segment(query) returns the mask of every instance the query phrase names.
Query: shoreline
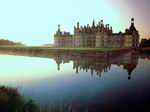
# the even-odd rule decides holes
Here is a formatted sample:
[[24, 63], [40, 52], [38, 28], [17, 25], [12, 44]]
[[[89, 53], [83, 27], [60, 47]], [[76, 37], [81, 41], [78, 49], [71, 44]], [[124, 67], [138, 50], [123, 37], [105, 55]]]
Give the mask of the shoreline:
[[40, 50], [48, 50], [50, 51], [54, 50], [69, 51], [92, 51], [95, 52], [93, 51], [99, 52], [114, 51], [129, 50], [131, 50], [131, 48], [90, 48], [84, 47], [86, 48], [76, 47], [54, 47], [40, 46], [0, 46], [0, 49], [13, 49], [11, 50], [18, 49], [25, 49]]
[[150, 47], [146, 47], [144, 48], [140, 48], [140, 51], [143, 52], [149, 52], [150, 54]]
[[9, 53], [17, 53], [21, 52], [23, 53], [42, 54], [46, 55], [53, 54], [68, 54], [77, 55], [81, 54], [85, 56], [104, 56], [104, 57], [117, 55], [122, 54], [123, 54], [130, 51], [135, 51], [132, 49], [116, 48], [69, 48], [63, 47], [65, 48], [61, 47], [63, 48], [57, 47], [49, 47], [33, 46], [1, 46], [0, 49], [0, 53], [5, 53], [6, 55], [7, 51]]

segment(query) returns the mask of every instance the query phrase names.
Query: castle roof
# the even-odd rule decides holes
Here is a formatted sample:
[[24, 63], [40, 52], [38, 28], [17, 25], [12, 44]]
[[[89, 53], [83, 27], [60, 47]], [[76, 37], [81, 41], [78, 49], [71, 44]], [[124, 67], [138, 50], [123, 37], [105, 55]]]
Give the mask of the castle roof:
[[133, 23], [132, 23], [130, 27], [129, 28], [129, 32], [132, 33], [133, 31], [137, 31]]

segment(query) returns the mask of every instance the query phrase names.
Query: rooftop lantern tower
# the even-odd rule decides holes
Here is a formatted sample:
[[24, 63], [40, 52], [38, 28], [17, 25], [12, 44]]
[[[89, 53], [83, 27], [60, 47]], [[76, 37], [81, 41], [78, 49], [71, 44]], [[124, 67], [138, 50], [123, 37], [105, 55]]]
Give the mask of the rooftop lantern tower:
[[132, 31], [137, 31], [134, 25], [134, 18], [131, 18], [131, 25], [129, 29], [130, 33], [134, 32]]

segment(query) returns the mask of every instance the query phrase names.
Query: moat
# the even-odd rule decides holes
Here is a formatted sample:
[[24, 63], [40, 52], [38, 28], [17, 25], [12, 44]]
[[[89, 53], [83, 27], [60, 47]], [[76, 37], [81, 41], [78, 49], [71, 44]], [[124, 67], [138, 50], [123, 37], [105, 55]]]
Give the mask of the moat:
[[93, 54], [85, 55], [78, 53], [59, 53], [51, 54], [38, 52], [34, 52], [28, 51], [29, 52], [20, 51], [12, 52], [8, 51], [8, 52], [1, 50], [0, 53], [0, 65], [1, 69], [0, 74], [0, 84], [7, 86], [18, 87], [21, 92], [22, 93], [27, 96], [31, 96], [33, 99], [38, 100], [41, 104], [46, 105], [51, 104], [62, 105], [66, 104], [79, 106], [78, 108], [82, 107], [86, 107], [91, 112], [95, 112], [124, 111], [133, 110], [131, 111], [140, 110], [145, 110], [149, 107], [150, 101], [149, 99], [150, 95], [149, 84], [150, 86], [150, 68], [149, 70], [150, 62], [150, 54], [140, 54], [129, 52], [119, 54], [111, 56], [105, 56], [97, 54]]

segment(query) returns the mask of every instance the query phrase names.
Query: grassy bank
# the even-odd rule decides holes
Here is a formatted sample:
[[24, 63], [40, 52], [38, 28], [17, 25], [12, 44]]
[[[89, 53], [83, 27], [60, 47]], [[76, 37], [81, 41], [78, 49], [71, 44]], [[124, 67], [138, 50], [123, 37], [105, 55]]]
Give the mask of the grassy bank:
[[33, 100], [29, 99], [24, 99], [24, 97], [19, 94], [16, 88], [12, 88], [8, 87], [0, 86], [0, 112], [40, 112], [40, 110], [38, 106]]
[[125, 48], [87, 48], [73, 47], [53, 47], [39, 46], [0, 46], [0, 48], [6, 48], [11, 49], [9, 48], [16, 49], [33, 49], [48, 50], [58, 50], [73, 51], [114, 51], [121, 50], [125, 50]]
[[41, 106], [37, 103], [31, 99], [30, 98], [26, 98], [21, 95], [20, 94], [17, 90], [16, 88], [12, 88], [8, 87], [0, 86], [0, 112], [90, 112], [90, 111], [87, 107], [74, 104], [72, 104], [69, 102], [68, 102], [61, 104], [56, 104], [52, 103], [45, 106]]

